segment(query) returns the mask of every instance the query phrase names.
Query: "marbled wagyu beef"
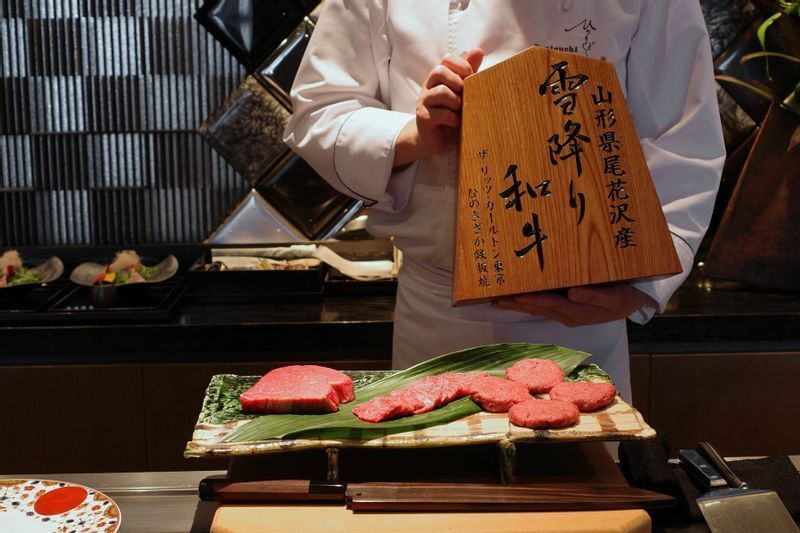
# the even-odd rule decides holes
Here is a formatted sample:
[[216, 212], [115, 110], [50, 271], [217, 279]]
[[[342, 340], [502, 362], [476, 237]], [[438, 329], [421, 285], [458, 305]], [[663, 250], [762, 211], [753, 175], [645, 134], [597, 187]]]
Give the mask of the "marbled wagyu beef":
[[360, 420], [375, 423], [405, 416], [425, 413], [472, 393], [472, 384], [476, 379], [487, 377], [487, 373], [444, 373], [444, 374], [424, 377], [392, 392], [387, 396], [375, 397], [355, 407], [353, 412]]
[[263, 376], [252, 388], [240, 395], [243, 413], [289, 413], [300, 412], [327, 413], [337, 411], [339, 404], [354, 400], [354, 387], [351, 379], [343, 373], [332, 369], [315, 365], [293, 365], [274, 369]]

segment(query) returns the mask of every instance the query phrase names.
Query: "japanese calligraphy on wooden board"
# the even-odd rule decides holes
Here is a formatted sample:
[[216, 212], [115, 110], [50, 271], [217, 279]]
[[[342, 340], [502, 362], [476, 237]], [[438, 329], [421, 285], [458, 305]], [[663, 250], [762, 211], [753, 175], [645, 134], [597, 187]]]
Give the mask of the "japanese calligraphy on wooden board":
[[507, 295], [678, 273], [681, 268], [614, 66], [608, 62], [535, 46], [464, 80], [453, 292], [453, 305]]

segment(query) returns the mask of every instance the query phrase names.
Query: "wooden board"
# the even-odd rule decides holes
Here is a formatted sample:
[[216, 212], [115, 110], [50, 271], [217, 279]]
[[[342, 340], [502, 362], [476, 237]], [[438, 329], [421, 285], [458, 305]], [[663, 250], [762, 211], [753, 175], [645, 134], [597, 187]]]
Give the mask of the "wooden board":
[[225, 505], [218, 508], [211, 527], [211, 533], [298, 532], [316, 532], [323, 530], [329, 533], [384, 532], [399, 531], [478, 532], [508, 533], [515, 532], [542, 533], [556, 532], [563, 533], [645, 533], [651, 531], [651, 521], [647, 512], [640, 510], [569, 512], [535, 512], [481, 513], [453, 512], [449, 513], [377, 513], [361, 514], [353, 513], [342, 506], [309, 505], [303, 506], [265, 505], [261, 506], [245, 505]]
[[533, 47], [464, 80], [453, 292], [453, 305], [500, 296], [678, 273], [681, 268], [613, 63], [539, 47]]
[[[653, 438], [656, 433], [644, 420], [638, 411], [618, 396], [612, 404], [601, 410], [590, 413], [581, 413], [578, 425], [558, 430], [532, 430], [511, 425], [507, 414], [481, 412], [443, 425], [366, 440], [296, 439], [278, 439], [250, 442], [226, 443], [221, 441], [230, 433], [251, 420], [239, 420], [222, 424], [204, 423], [200, 419], [184, 453], [185, 457], [229, 457], [317, 448], [339, 448], [352, 447], [375, 448], [418, 448], [493, 443], [505, 441], [520, 442], [573, 442], [640, 439]], [[536, 395], [546, 399], [548, 395]]]

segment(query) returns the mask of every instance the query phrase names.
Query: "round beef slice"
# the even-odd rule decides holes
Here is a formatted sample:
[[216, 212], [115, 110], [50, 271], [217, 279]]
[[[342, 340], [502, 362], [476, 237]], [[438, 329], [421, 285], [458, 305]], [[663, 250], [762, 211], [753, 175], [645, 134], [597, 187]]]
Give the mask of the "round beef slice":
[[528, 389], [522, 384], [496, 377], [490, 376], [474, 379], [470, 385], [473, 389], [471, 397], [476, 402], [486, 411], [495, 413], [506, 412], [514, 405], [531, 399]]
[[562, 382], [551, 389], [550, 394], [550, 399], [570, 402], [576, 405], [581, 412], [587, 412], [596, 410], [606, 406], [613, 402], [617, 392], [615, 386], [609, 383], [597, 382], [580, 381], [578, 382]]
[[509, 419], [513, 425], [534, 429], [554, 429], [566, 427], [574, 424], [578, 421], [579, 415], [578, 407], [573, 403], [555, 400], [532, 399], [512, 406], [509, 411]]
[[521, 360], [516, 363], [512, 366], [506, 369], [505, 373], [508, 379], [525, 385], [531, 393], [535, 394], [548, 392], [557, 384], [563, 382], [565, 377], [564, 372], [558, 364], [551, 360], [530, 358]]

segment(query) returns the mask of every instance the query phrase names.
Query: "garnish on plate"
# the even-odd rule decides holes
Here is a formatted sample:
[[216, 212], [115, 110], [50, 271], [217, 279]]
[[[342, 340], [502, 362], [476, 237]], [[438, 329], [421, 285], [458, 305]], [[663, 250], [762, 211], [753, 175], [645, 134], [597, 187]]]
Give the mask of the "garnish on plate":
[[0, 258], [0, 288], [4, 288], [10, 286], [34, 283], [41, 283], [42, 281], [38, 273], [29, 268], [24, 267], [20, 254], [15, 250], [7, 250]]
[[157, 267], [150, 267], [142, 264], [139, 255], [134, 251], [130, 250], [126, 250], [117, 253], [112, 263], [105, 265], [102, 271], [95, 276], [92, 281], [93, 285], [113, 284], [118, 285], [132, 283], [139, 283], [152, 280], [157, 274]]

